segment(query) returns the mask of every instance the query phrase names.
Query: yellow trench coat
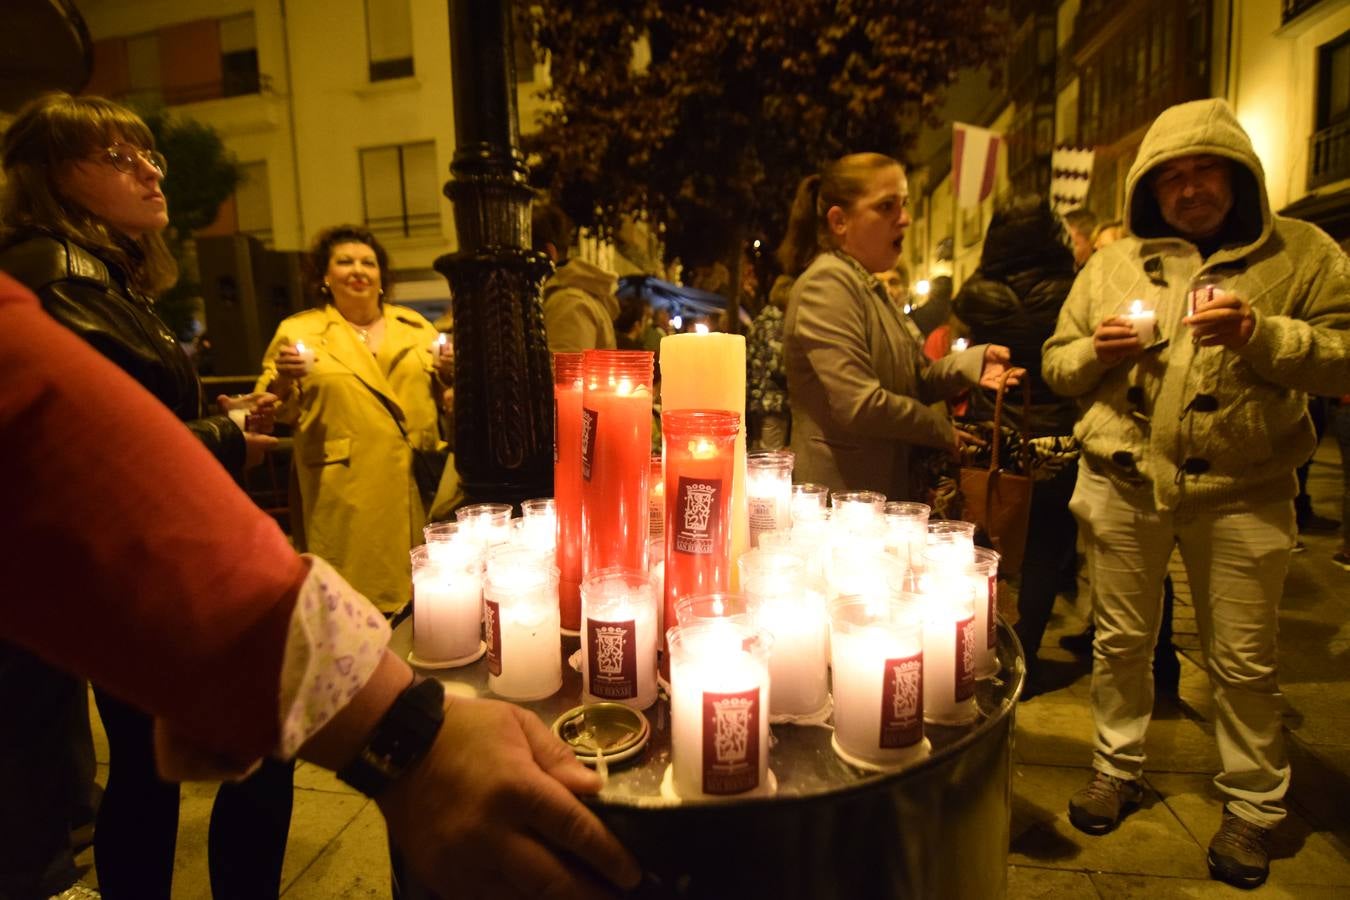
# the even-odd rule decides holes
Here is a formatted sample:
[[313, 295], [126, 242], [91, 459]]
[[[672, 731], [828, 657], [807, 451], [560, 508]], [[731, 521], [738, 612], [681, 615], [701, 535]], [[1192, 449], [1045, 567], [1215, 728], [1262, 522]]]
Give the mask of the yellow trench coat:
[[[298, 549], [325, 558], [355, 587], [386, 612], [400, 608], [411, 596], [409, 548], [421, 543], [426, 514], [414, 480], [411, 446], [428, 450], [446, 446], [439, 435], [433, 357], [436, 329], [416, 311], [386, 303], [383, 308], [385, 335], [377, 355], [373, 355], [332, 305], [295, 314], [282, 322], [266, 352], [257, 390], [264, 390], [276, 377], [275, 359], [282, 344], [301, 341], [317, 355], [312, 369], [279, 407], [278, 421], [295, 426], [293, 464], [299, 491], [300, 510], [291, 510]], [[401, 417], [407, 440], [395, 422], [394, 413]]]

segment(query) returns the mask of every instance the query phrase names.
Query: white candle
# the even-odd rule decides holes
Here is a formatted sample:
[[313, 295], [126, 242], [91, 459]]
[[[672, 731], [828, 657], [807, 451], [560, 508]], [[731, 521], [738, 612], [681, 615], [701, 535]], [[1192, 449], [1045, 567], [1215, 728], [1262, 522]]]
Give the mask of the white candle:
[[673, 784], [677, 794], [685, 799], [768, 793], [769, 708], [768, 637], [741, 626], [724, 622], [673, 628], [669, 640], [672, 656], [672, 693], [671, 700]]
[[798, 523], [818, 520], [826, 516], [826, 506], [829, 495], [828, 486], [812, 483], [793, 484], [791, 491], [791, 517], [794, 528]]
[[484, 586], [485, 628], [489, 673], [488, 688], [499, 696], [514, 700], [542, 699], [556, 692], [562, 684], [558, 569], [539, 565], [540, 556], [533, 551], [509, 547], [489, 556]]
[[412, 580], [414, 596], [413, 617], [413, 652], [419, 662], [432, 663], [469, 662], [478, 655], [481, 641], [483, 603], [481, 566], [476, 555], [468, 554], [462, 555], [458, 564], [438, 564], [429, 557], [427, 546], [414, 549]]
[[556, 548], [557, 526], [556, 504], [553, 498], [540, 498], [521, 502], [522, 516], [518, 523], [517, 537], [522, 545], [552, 554]]
[[316, 360], [316, 353], [313, 349], [309, 348], [301, 341], [297, 340], [294, 345], [294, 347], [304, 364], [304, 373], [308, 374], [311, 372]]
[[1156, 323], [1156, 315], [1154, 310], [1141, 298], [1130, 301], [1129, 310], [1126, 316], [1143, 346], [1148, 346], [1153, 342]]
[[831, 606], [831, 625], [835, 742], [842, 754], [869, 766], [885, 767], [904, 764], [926, 753], [923, 730], [924, 710], [924, 669], [923, 648], [917, 610], [898, 601], [845, 600]]
[[681, 410], [698, 409], [731, 411], [740, 414], [742, 426], [736, 439], [731, 503], [732, 533], [731, 559], [737, 559], [748, 547], [748, 516], [746, 498], [745, 378], [746, 374], [745, 341], [743, 336], [718, 333], [703, 334], [677, 334], [662, 338], [660, 355], [662, 379], [661, 401], [663, 410]]
[[974, 591], [968, 571], [953, 575], [926, 574], [924, 578], [923, 679], [925, 721], [949, 725], [971, 723], [978, 715], [975, 694], [975, 646], [984, 636], [977, 636], [974, 607]]
[[456, 510], [456, 519], [467, 529], [477, 534], [480, 540], [489, 547], [511, 541], [511, 521], [512, 507], [508, 504], [481, 503], [462, 507]]
[[981, 679], [992, 677], [997, 674], [999, 667], [997, 655], [997, 575], [1000, 556], [997, 552], [986, 548], [975, 548], [972, 581], [975, 594], [976, 632], [976, 677]]
[[425, 544], [430, 561], [439, 565], [457, 565], [466, 554], [477, 556], [480, 566], [485, 549], [479, 532], [460, 522], [433, 522], [423, 528]]
[[906, 564], [911, 570], [921, 568], [923, 551], [926, 544], [928, 518], [931, 510], [926, 504], [903, 501], [892, 501], [884, 506], [884, 516], [887, 527], [886, 550]]
[[789, 528], [791, 524], [791, 478], [794, 456], [791, 451], [773, 451], [750, 454], [747, 460], [747, 493], [750, 548], [759, 547], [759, 537], [765, 532]]
[[739, 561], [743, 591], [759, 628], [770, 633], [774, 638], [769, 663], [772, 688], [770, 712], [775, 721], [785, 718], [810, 716], [822, 712], [828, 702], [829, 627], [825, 594], [818, 580], [807, 578], [805, 562], [793, 554], [763, 549], [746, 552]]
[[853, 535], [867, 535], [876, 531], [886, 502], [885, 496], [877, 492], [869, 491], [854, 491], [850, 492], [834, 492], [832, 496], [833, 520], [838, 531]]
[[641, 710], [650, 706], [657, 697], [657, 601], [647, 572], [610, 567], [588, 575], [581, 584], [583, 702], [616, 701]]

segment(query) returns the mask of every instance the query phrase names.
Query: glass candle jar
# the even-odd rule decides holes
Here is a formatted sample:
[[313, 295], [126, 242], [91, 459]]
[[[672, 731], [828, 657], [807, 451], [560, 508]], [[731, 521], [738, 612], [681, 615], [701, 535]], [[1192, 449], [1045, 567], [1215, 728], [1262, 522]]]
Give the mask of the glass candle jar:
[[579, 629], [580, 617], [579, 588], [583, 575], [581, 501], [581, 427], [583, 384], [583, 353], [558, 353], [553, 355], [554, 375], [554, 490], [556, 525], [555, 557], [560, 574], [559, 579], [560, 622], [563, 629], [573, 630]]

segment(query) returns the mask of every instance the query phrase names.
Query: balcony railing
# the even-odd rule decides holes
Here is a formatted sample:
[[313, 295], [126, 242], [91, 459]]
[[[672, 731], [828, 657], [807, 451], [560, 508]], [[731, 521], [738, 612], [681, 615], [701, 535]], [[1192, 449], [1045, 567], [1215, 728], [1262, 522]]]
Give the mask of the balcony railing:
[[219, 80], [189, 85], [157, 86], [129, 89], [115, 97], [140, 108], [152, 108], [160, 106], [172, 106], [238, 96], [253, 95], [272, 92], [271, 75], [254, 73], [228, 73]]
[[1308, 10], [1322, 2], [1322, 0], [1282, 0], [1281, 25], [1287, 24]]
[[1321, 130], [1313, 134], [1310, 141], [1308, 186], [1310, 190], [1344, 179], [1350, 178], [1350, 122], [1344, 122]]
[[379, 237], [390, 238], [427, 236], [440, 234], [441, 223], [439, 213], [405, 213], [401, 215], [366, 218], [366, 225], [372, 233]]

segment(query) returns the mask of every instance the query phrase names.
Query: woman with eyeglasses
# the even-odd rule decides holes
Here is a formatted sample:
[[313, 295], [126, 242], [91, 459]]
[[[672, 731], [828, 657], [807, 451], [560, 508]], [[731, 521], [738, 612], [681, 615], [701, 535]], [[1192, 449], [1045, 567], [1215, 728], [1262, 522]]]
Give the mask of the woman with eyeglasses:
[[[176, 267], [160, 233], [169, 224], [167, 202], [161, 187], [168, 167], [144, 122], [132, 112], [101, 98], [54, 93], [40, 97], [21, 110], [3, 137], [4, 194], [0, 206], [0, 267], [37, 294], [46, 312], [132, 376], [184, 422], [224, 467], [236, 474], [260, 458], [273, 437], [244, 432], [225, 415], [211, 415], [205, 407], [200, 379], [172, 332], [156, 314], [152, 297], [176, 281]], [[80, 788], [72, 760], [78, 718], [86, 701], [84, 686], [8, 646], [0, 645], [0, 798], [0, 896], [47, 896], [70, 887], [75, 871], [70, 857], [67, 795]], [[157, 778], [150, 718], [93, 686], [110, 747], [109, 781], [96, 819], [94, 845], [101, 893], [106, 897], [145, 900], [170, 897], [180, 789]], [[220, 789], [212, 817], [209, 843], [212, 885], [215, 896], [277, 896], [291, 808], [291, 764], [269, 761], [249, 780]], [[255, 422], [269, 431], [276, 398], [255, 394]], [[90, 477], [98, 476], [98, 434], [89, 434]], [[154, 658], [127, 663], [154, 668]]]

